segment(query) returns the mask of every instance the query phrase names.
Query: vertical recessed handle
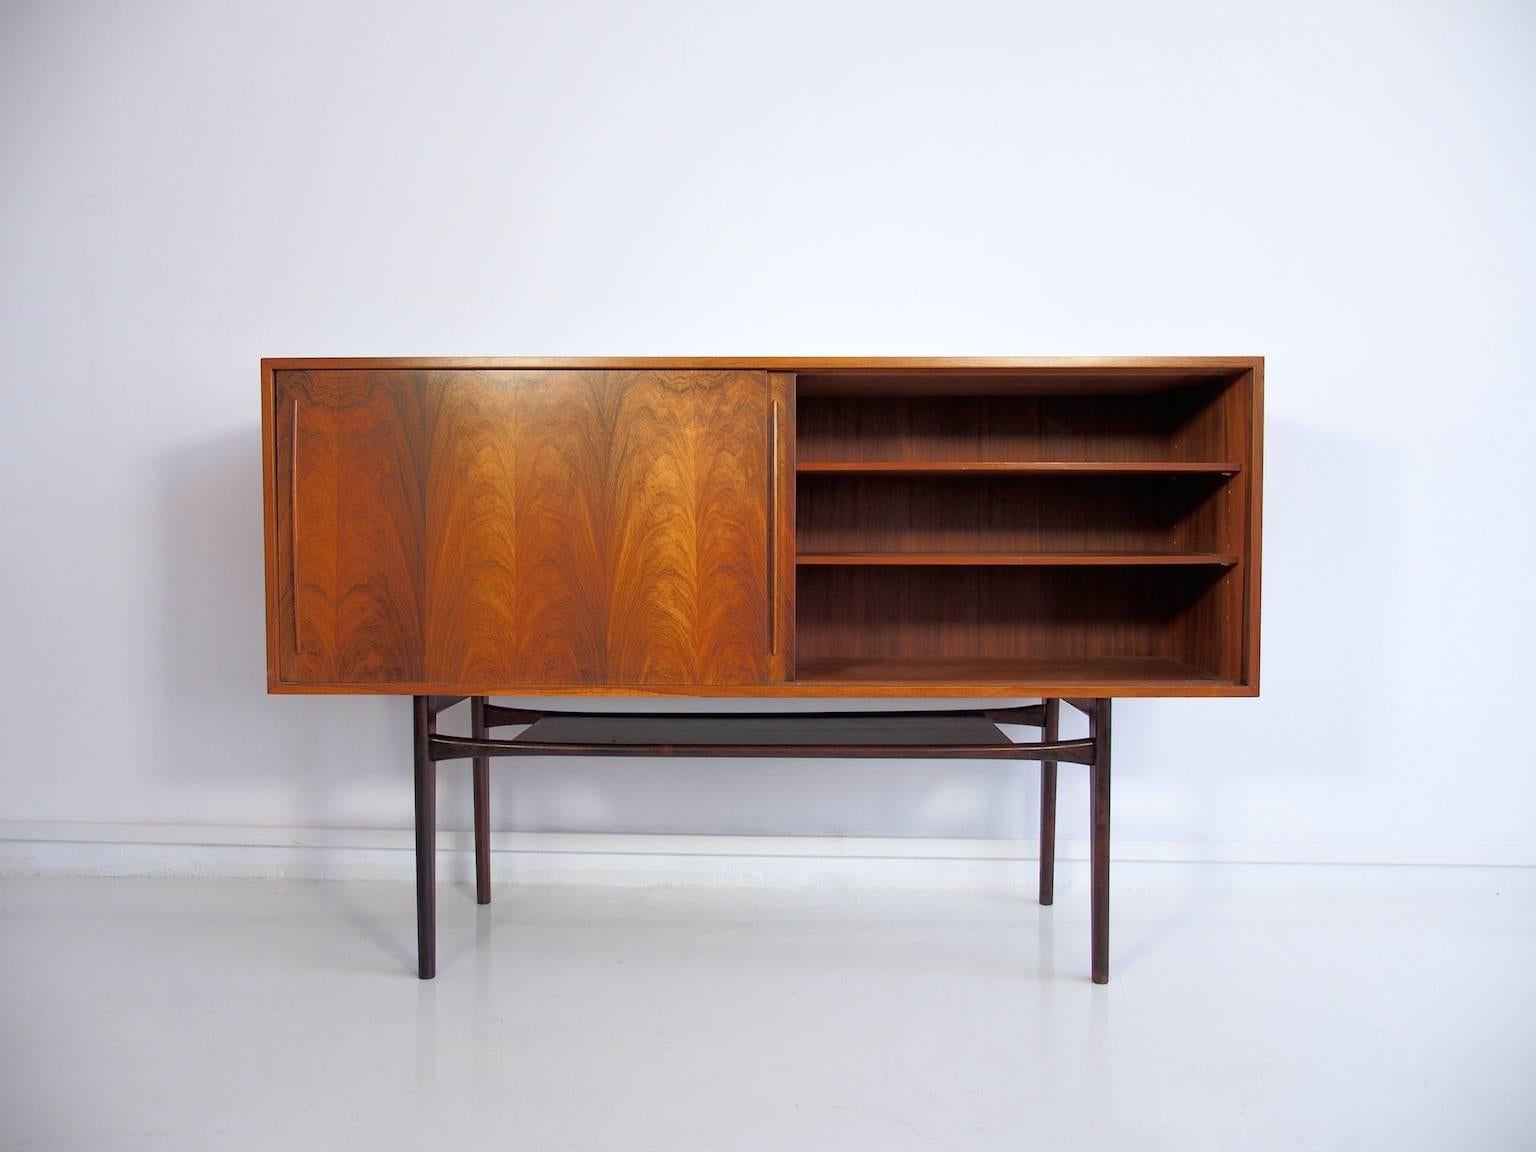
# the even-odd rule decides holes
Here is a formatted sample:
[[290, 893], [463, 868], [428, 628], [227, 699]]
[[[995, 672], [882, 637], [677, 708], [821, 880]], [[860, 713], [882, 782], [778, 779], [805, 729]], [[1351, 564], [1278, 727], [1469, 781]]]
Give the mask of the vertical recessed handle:
[[769, 445], [768, 538], [767, 562], [768, 624], [769, 653], [774, 656], [777, 652], [776, 602], [777, 598], [777, 524], [779, 473], [779, 431], [780, 405], [778, 399], [773, 399], [770, 408]]
[[298, 547], [299, 493], [298, 489], [300, 428], [299, 423], [299, 397], [295, 395], [292, 406], [290, 461], [290, 508], [289, 525], [292, 586], [291, 599], [293, 618], [295, 656], [302, 655], [299, 606], [299, 556]]

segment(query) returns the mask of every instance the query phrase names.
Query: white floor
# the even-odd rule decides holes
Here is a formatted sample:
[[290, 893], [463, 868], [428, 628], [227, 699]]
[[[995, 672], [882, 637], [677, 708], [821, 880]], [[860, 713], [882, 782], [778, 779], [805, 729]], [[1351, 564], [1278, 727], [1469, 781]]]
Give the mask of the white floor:
[[1112, 984], [1087, 981], [1086, 884], [1077, 866], [1064, 866], [1055, 908], [1039, 909], [1028, 892], [863, 892], [503, 887], [489, 909], [456, 884], [440, 891], [440, 978], [414, 979], [412, 891], [407, 884], [138, 879], [0, 879], [0, 1149], [480, 1148], [681, 1152], [689, 1150], [1180, 1149], [1531, 1149], [1536, 1143], [1536, 1009], [1528, 984], [1536, 970], [1536, 874], [1529, 870], [1122, 864], [1115, 873]]

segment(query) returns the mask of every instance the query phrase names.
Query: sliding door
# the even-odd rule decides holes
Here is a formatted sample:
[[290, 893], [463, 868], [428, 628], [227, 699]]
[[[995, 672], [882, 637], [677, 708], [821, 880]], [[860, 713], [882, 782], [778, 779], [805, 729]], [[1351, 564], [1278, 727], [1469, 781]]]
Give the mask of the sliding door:
[[774, 653], [773, 497], [779, 441], [767, 374], [747, 371], [349, 369], [275, 371], [270, 394], [269, 525], [273, 688], [461, 692], [504, 689], [705, 687], [762, 683], [783, 674]]

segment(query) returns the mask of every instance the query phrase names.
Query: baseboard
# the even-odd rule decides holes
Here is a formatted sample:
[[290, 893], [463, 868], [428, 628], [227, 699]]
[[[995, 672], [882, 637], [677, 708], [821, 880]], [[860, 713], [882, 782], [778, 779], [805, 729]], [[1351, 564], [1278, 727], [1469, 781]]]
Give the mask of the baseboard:
[[[696, 885], [735, 887], [968, 887], [1032, 883], [1039, 848], [1034, 841], [976, 839], [536, 833], [499, 832], [492, 835], [493, 875], [501, 883], [592, 884], [625, 886]], [[265, 878], [408, 879], [413, 876], [413, 837], [409, 830], [21, 821], [0, 821], [0, 874], [201, 876]], [[1225, 844], [1117, 841], [1113, 850], [1116, 861], [1536, 867], [1536, 851], [1528, 846], [1457, 849], [1412, 847]], [[466, 831], [439, 832], [440, 869], [446, 880], [471, 877], [471, 842]], [[1086, 841], [1058, 841], [1058, 859], [1068, 862], [1086, 859]]]

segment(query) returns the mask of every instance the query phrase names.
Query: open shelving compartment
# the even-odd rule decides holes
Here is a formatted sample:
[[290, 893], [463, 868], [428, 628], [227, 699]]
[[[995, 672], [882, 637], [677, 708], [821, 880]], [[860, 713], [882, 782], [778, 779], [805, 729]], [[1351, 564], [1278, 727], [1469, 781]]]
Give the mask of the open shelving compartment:
[[902, 373], [859, 371], [804, 372], [796, 379], [796, 673], [800, 683], [1149, 684], [1189, 693], [1236, 694], [1256, 690], [1248, 625], [1250, 572], [1256, 569], [1257, 513], [1249, 492], [1258, 466], [1256, 370], [1224, 364], [1205, 369], [1018, 370]]

